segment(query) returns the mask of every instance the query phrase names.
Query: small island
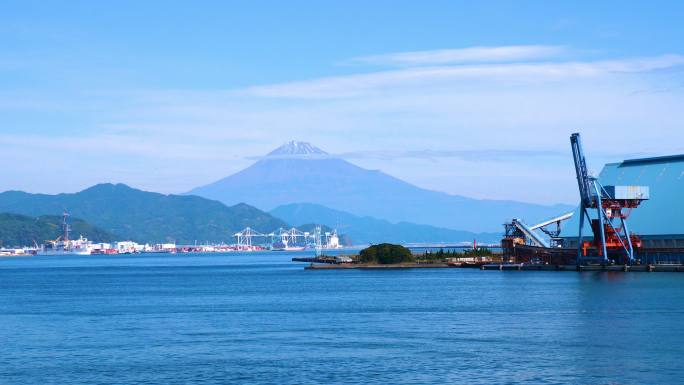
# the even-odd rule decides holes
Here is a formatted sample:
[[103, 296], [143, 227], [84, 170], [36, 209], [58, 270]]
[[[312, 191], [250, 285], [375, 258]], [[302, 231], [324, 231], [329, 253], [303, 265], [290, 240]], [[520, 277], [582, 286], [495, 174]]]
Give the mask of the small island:
[[467, 249], [462, 251], [454, 251], [441, 249], [435, 252], [429, 251], [415, 255], [407, 248], [398, 244], [383, 243], [382, 244], [372, 245], [362, 250], [358, 254], [330, 256], [325, 255], [307, 258], [293, 258], [293, 261], [311, 263], [305, 269], [371, 269], [424, 268], [473, 267], [480, 267], [481, 265], [498, 261], [501, 257], [496, 255], [486, 248]]

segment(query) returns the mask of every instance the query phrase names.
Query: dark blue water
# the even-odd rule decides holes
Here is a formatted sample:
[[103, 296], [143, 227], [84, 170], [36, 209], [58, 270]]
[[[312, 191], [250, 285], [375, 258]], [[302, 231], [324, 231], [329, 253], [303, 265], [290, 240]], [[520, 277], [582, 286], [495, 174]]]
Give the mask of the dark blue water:
[[684, 360], [684, 273], [631, 273], [509, 272], [454, 269], [305, 271], [302, 264], [290, 263], [291, 254], [256, 254], [0, 258], [0, 384], [156, 383], [527, 383], [644, 384], [681, 383]]

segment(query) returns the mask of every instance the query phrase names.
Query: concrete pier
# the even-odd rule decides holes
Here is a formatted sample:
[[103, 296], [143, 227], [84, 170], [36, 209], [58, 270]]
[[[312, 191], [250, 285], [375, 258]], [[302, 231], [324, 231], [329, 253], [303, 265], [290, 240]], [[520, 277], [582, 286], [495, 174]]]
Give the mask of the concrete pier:
[[589, 271], [616, 272], [684, 272], [684, 265], [655, 265], [651, 264], [647, 265], [584, 265], [577, 266], [575, 265], [536, 265], [514, 264], [490, 264], [481, 266], [481, 270], [497, 270], [552, 271], [570, 271], [585, 272]]

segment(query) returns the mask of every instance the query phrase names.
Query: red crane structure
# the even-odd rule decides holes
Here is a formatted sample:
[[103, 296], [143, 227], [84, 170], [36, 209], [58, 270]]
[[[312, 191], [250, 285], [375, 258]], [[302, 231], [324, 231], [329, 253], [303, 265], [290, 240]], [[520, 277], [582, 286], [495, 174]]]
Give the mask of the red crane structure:
[[[570, 138], [581, 200], [578, 239], [577, 265], [581, 264], [586, 261], [598, 259], [603, 265], [609, 263], [609, 251], [612, 256], [618, 254], [623, 256], [625, 264], [632, 264], [635, 260], [635, 248], [641, 247], [641, 239], [636, 235], [629, 232], [627, 225], [627, 219], [633, 209], [638, 207], [642, 201], [649, 199], [649, 186], [602, 186], [596, 177], [589, 176], [582, 147], [579, 133], [573, 133]], [[585, 218], [590, 222], [593, 235], [593, 241], [583, 241], [582, 233]], [[593, 217], [588, 214], [591, 209], [596, 210], [596, 215]], [[589, 255], [592, 250], [596, 250], [596, 255], [592, 256]]]

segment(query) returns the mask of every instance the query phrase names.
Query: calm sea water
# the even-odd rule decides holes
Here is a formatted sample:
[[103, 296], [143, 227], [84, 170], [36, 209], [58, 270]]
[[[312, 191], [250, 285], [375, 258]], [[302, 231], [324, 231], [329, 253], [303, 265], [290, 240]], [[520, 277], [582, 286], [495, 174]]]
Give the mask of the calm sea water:
[[290, 262], [291, 253], [256, 253], [252, 254], [166, 255], [0, 258], [0, 384], [149, 383], [266, 383], [270, 384], [353, 383], [525, 383], [640, 384], [682, 383], [684, 360], [684, 273], [629, 273], [506, 272], [459, 269], [304, 271], [304, 265]]

